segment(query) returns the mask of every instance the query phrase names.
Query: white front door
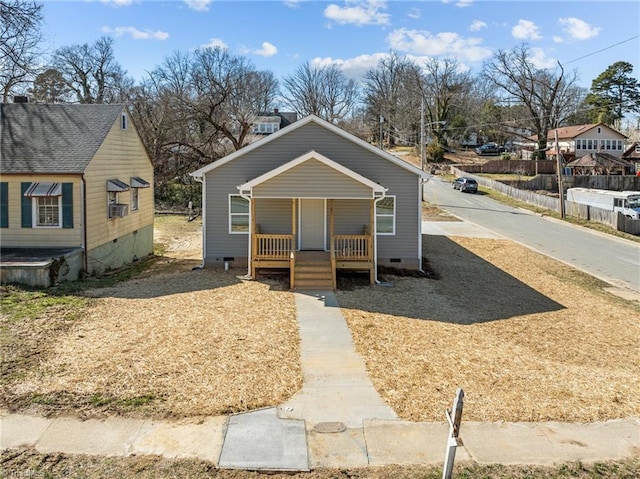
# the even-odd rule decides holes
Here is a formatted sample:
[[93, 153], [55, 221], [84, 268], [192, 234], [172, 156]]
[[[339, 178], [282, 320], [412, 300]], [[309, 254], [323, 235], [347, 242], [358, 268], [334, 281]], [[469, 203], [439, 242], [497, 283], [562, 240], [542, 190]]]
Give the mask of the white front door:
[[299, 250], [325, 250], [325, 240], [326, 236], [325, 229], [325, 199], [300, 199], [299, 208]]

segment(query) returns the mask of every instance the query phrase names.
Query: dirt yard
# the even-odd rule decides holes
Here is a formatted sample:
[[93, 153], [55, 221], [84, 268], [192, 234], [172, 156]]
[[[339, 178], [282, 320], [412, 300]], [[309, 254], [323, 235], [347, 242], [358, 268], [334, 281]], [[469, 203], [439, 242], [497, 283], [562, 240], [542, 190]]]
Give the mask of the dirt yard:
[[[425, 254], [440, 280], [389, 276], [392, 286], [361, 286], [336, 293], [375, 386], [388, 404], [405, 420], [444, 422], [443, 411], [449, 407], [457, 386], [466, 389], [465, 419], [479, 421], [525, 421], [534, 420], [589, 421], [640, 415], [640, 358], [638, 354], [640, 305], [605, 293], [603, 283], [509, 241], [428, 236], [424, 239]], [[247, 271], [191, 270], [200, 263], [200, 222], [178, 217], [158, 217], [156, 234], [164, 254], [138, 277], [111, 287], [87, 291], [88, 305], [56, 328], [51, 325], [60, 319], [49, 310], [30, 322], [3, 317], [10, 351], [39, 351], [3, 375], [2, 406], [11, 410], [43, 414], [74, 414], [87, 417], [117, 414], [150, 417], [192, 417], [223, 414], [279, 404], [298, 391], [302, 384], [293, 294], [279, 280], [246, 281], [240, 277]], [[46, 335], [36, 334], [38, 323], [51, 326]]]

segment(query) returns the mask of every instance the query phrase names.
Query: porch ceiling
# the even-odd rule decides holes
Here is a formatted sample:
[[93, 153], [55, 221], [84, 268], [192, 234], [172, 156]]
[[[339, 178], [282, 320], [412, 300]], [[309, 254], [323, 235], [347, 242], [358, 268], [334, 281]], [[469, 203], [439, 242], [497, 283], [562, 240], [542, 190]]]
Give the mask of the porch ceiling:
[[299, 157], [238, 187], [240, 192], [255, 198], [336, 198], [369, 199], [385, 196], [386, 188], [330, 159], [314, 151], [311, 151]]

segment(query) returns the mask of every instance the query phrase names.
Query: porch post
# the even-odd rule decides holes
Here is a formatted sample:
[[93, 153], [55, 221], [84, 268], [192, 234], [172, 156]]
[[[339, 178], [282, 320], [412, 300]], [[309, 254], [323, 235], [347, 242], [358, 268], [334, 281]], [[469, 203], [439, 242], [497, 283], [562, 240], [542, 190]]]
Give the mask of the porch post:
[[330, 259], [332, 270], [332, 275], [333, 289], [335, 290], [337, 285], [336, 270], [335, 252], [334, 231], [334, 199], [328, 199], [329, 217], [330, 248]]
[[250, 229], [250, 237], [251, 245], [250, 256], [247, 260], [250, 262], [251, 270], [251, 276], [254, 280], [256, 277], [256, 271], [254, 259], [257, 253], [256, 223], [255, 212], [255, 199], [251, 196], [250, 203], [250, 216], [251, 220]]
[[292, 234], [292, 251], [297, 251], [297, 199], [292, 197], [292, 221], [291, 219], [292, 224], [291, 228]]

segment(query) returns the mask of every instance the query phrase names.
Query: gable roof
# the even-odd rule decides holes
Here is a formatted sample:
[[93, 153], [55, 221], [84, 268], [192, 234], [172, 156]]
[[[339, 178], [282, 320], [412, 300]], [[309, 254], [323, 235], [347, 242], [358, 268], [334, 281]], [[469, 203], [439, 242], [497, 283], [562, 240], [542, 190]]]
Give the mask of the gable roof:
[[65, 173], [80, 174], [84, 171], [123, 110], [123, 105], [91, 104], [49, 104], [12, 103], [0, 105], [0, 159], [3, 173], [40, 173], [61, 174]]
[[[620, 135], [621, 137], [626, 138], [626, 136], [614, 129], [602, 123], [596, 123], [592, 124], [577, 125], [562, 127], [557, 129], [558, 133], [558, 141], [573, 139], [599, 126], [603, 127]], [[556, 129], [550, 129], [547, 133], [547, 140], [553, 141], [555, 138], [555, 133]], [[538, 135], [534, 135], [528, 138], [537, 142]]]
[[315, 160], [362, 184], [381, 196], [383, 196], [387, 189], [363, 176], [313, 150], [301, 156], [239, 186], [238, 189], [241, 193], [250, 190], [254, 187], [263, 183], [310, 160]]
[[613, 168], [617, 167], [626, 168], [630, 168], [633, 166], [629, 161], [618, 158], [608, 153], [594, 152], [585, 155], [571, 162], [567, 163], [566, 167], [595, 167], [599, 166], [605, 168]]
[[424, 178], [429, 177], [425, 172], [411, 164], [397, 157], [378, 148], [330, 123], [314, 115], [310, 115], [295, 122], [287, 127], [276, 132], [260, 140], [250, 144], [189, 174], [194, 177], [202, 177], [207, 173], [232, 161], [262, 146], [294, 131], [310, 123], [314, 123], [352, 142], [390, 162], [404, 169]]
[[622, 158], [624, 159], [635, 160], [640, 159], [640, 142], [633, 142], [627, 150], [622, 154]]

